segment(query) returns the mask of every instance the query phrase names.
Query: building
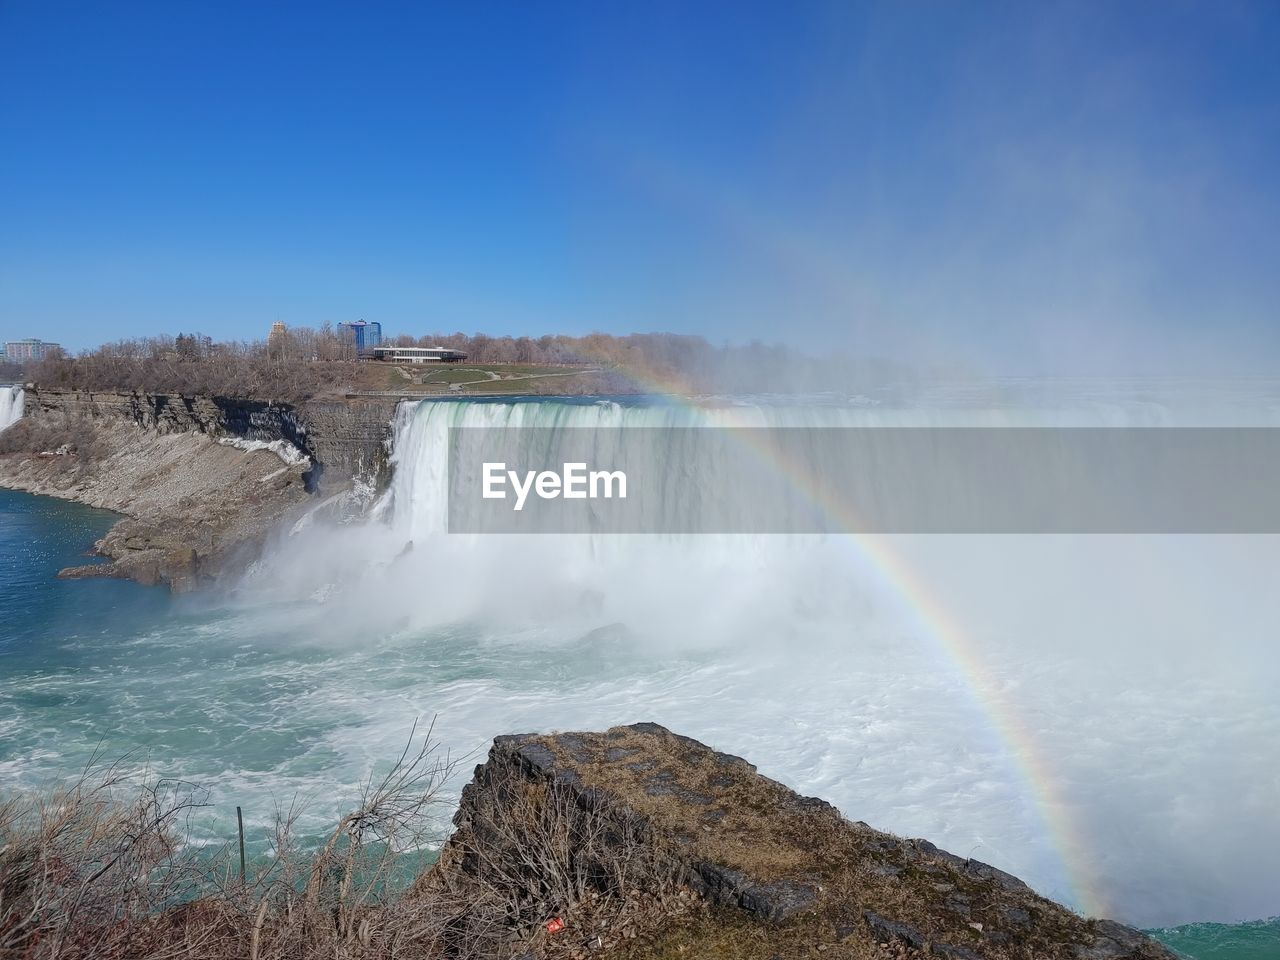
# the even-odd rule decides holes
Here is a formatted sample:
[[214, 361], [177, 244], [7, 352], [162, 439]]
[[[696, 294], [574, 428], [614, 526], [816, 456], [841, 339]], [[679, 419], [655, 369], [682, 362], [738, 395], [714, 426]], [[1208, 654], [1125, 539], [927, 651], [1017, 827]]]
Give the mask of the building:
[[274, 360], [285, 360], [287, 338], [287, 330], [285, 324], [280, 321], [276, 321], [272, 325], [267, 342], [268, 358]]
[[47, 342], [36, 339], [23, 339], [5, 342], [4, 356], [7, 361], [19, 363], [29, 361], [43, 359], [52, 352], [61, 350], [60, 344]]
[[419, 348], [413, 347], [379, 347], [372, 350], [371, 354], [375, 359], [396, 362], [418, 363], [441, 362], [458, 362], [466, 359], [467, 354], [461, 351], [438, 347]]
[[342, 322], [338, 324], [339, 331], [343, 333], [350, 333], [355, 345], [357, 356], [371, 355], [375, 349], [381, 346], [382, 340], [381, 326], [379, 322], [368, 322], [360, 320], [352, 322]]

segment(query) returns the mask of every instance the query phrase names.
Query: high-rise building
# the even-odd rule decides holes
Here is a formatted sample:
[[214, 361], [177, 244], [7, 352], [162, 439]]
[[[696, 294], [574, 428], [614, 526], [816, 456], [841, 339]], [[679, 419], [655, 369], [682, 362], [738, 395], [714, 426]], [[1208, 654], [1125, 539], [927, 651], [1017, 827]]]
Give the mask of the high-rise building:
[[371, 355], [373, 350], [382, 344], [381, 326], [379, 322], [369, 322], [360, 320], [352, 322], [339, 322], [338, 327], [341, 332], [351, 332], [356, 349], [357, 356]]
[[44, 359], [50, 352], [61, 349], [59, 344], [32, 338], [5, 342], [5, 359], [11, 362], [21, 362]]
[[268, 357], [273, 360], [284, 360], [287, 333], [285, 323], [276, 320], [272, 325], [267, 343]]

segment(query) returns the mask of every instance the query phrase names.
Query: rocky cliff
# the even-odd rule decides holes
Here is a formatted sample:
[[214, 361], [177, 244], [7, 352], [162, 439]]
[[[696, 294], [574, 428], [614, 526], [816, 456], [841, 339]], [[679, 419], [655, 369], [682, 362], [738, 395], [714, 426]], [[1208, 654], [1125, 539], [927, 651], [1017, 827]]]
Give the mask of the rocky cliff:
[[65, 576], [120, 576], [185, 591], [238, 569], [279, 521], [359, 481], [381, 486], [389, 472], [387, 445], [395, 400], [358, 400], [291, 405], [224, 397], [189, 397], [126, 392], [57, 391], [27, 388], [24, 418], [5, 433], [0, 449], [0, 485], [73, 500], [119, 512], [125, 516], [95, 547], [110, 563], [87, 564], [62, 571]]
[[296, 405], [230, 397], [193, 397], [120, 391], [110, 392], [64, 391], [29, 387], [26, 394], [26, 417], [86, 418], [107, 423], [128, 423], [163, 434], [189, 432], [211, 437], [287, 443], [312, 460], [309, 482], [318, 485], [339, 485], [358, 477], [377, 482], [386, 480], [389, 432], [397, 401], [393, 399], [357, 398], [340, 401], [311, 401]]
[[751, 764], [649, 722], [593, 733], [499, 737], [467, 788], [440, 863], [423, 884], [443, 884], [472, 898], [471, 921], [491, 932], [496, 918], [482, 904], [499, 903], [510, 956], [529, 958], [600, 955], [621, 958], [837, 958], [936, 957], [957, 960], [1172, 960], [1172, 954], [1136, 930], [1108, 920], [1082, 918], [993, 866], [946, 852], [925, 840], [900, 838], [847, 819], [823, 800], [804, 797], [759, 774]]

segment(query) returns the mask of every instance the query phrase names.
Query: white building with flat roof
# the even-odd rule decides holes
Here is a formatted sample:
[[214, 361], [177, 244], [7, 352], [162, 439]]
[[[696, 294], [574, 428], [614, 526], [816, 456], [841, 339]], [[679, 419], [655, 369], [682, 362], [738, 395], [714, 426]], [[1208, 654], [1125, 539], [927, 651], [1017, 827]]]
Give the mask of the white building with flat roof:
[[378, 347], [371, 351], [372, 355], [379, 360], [410, 363], [455, 362], [465, 360], [467, 356], [466, 352], [440, 347]]

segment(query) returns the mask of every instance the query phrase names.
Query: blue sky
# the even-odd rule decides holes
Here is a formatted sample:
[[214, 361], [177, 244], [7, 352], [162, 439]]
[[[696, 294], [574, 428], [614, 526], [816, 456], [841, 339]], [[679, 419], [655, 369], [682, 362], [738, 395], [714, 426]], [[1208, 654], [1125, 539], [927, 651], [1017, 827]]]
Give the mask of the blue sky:
[[1280, 360], [1280, 9], [1273, 3], [549, 3], [389, 4], [0, 1], [0, 337], [34, 332], [77, 349], [120, 336], [197, 330], [221, 337], [260, 337], [276, 318], [291, 324], [377, 318], [389, 332], [484, 331], [493, 334], [677, 331], [733, 340], [762, 339], [997, 372], [1270, 372]]

